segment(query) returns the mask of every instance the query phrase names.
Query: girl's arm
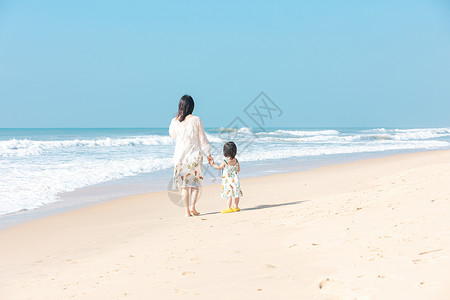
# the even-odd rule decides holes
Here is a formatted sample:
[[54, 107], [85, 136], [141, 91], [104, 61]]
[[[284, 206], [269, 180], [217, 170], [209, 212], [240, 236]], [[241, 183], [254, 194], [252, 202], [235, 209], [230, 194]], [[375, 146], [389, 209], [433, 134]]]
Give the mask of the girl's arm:
[[212, 164], [212, 166], [216, 169], [220, 170], [224, 168], [225, 166], [225, 162], [221, 162], [223, 163], [219, 166], [215, 164]]
[[240, 166], [239, 161], [237, 161], [238, 169], [237, 167], [237, 172], [240, 172]]

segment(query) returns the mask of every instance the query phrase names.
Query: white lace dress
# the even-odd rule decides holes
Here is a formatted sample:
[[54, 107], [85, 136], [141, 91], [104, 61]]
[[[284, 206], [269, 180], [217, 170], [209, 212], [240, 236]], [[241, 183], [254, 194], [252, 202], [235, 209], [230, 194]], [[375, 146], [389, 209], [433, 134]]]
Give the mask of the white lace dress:
[[200, 118], [196, 116], [187, 117], [183, 122], [179, 122], [176, 118], [172, 119], [169, 129], [169, 133], [172, 139], [176, 140], [174, 159], [173, 189], [178, 189], [182, 187], [196, 187], [200, 186], [203, 179], [202, 171], [203, 169], [203, 159], [202, 150], [206, 155], [210, 155], [210, 146]]

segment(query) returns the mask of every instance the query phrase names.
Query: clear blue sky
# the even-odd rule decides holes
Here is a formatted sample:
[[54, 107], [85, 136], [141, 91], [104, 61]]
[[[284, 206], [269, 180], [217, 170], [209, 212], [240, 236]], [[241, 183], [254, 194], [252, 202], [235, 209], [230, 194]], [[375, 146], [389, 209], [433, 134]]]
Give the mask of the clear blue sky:
[[235, 116], [241, 115], [244, 108], [260, 91], [265, 91], [285, 113], [271, 125], [302, 127], [431, 127], [450, 126], [450, 3], [444, 0], [370, 1], [223, 1], [94, 1], [0, 0], [0, 127], [167, 127], [183, 93], [191, 94], [196, 102], [195, 114], [200, 115], [206, 127], [225, 126]]

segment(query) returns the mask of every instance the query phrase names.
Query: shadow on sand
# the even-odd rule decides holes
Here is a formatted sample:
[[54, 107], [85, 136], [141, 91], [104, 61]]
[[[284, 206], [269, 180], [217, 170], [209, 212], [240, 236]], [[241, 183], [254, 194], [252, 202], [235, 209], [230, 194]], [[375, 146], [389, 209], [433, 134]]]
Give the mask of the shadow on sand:
[[[284, 206], [295, 205], [303, 203], [308, 201], [310, 200], [305, 200], [301, 201], [295, 201], [291, 202], [274, 204], [260, 205], [248, 208], [242, 208], [241, 211], [250, 211], [255, 210], [272, 208]], [[212, 215], [216, 214], [220, 214], [220, 210], [219, 212], [213, 212], [201, 214], [201, 216]]]

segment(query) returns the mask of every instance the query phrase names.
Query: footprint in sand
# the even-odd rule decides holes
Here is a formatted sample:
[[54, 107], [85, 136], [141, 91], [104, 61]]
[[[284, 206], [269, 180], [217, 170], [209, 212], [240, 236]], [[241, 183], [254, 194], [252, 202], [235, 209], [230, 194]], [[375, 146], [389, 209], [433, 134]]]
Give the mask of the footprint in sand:
[[265, 267], [268, 268], [277, 268], [277, 266], [269, 264], [266, 264]]
[[187, 275], [191, 275], [195, 274], [195, 272], [189, 271], [184, 271], [186, 272], [182, 272], [183, 277], [184, 276]]
[[188, 290], [182, 289], [174, 289], [175, 293], [180, 294], [185, 294], [185, 296], [188, 292]]
[[320, 281], [318, 285], [319, 289], [322, 289], [325, 285], [326, 283], [330, 281], [330, 279], [328, 278], [323, 279], [322, 281]]

